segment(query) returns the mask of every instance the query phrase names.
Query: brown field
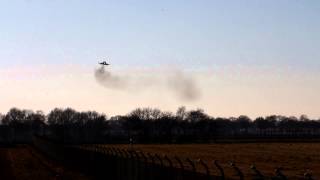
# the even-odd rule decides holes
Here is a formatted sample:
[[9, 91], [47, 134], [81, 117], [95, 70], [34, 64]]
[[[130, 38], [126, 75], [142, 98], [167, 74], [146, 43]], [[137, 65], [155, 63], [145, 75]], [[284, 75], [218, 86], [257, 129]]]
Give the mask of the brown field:
[[[160, 154], [165, 154], [169, 156], [177, 156], [183, 158], [191, 158], [195, 160], [200, 159], [210, 162], [217, 159], [225, 169], [227, 176], [232, 176], [235, 174], [229, 165], [229, 161], [234, 161], [239, 168], [244, 172], [245, 176], [251, 176], [253, 172], [249, 169], [252, 164], [256, 165], [257, 169], [261, 171], [263, 175], [274, 175], [274, 170], [277, 166], [283, 168], [283, 173], [292, 179], [292, 178], [297, 179], [301, 178], [306, 171], [310, 170], [316, 179], [320, 178], [320, 143], [247, 143], [243, 144], [197, 144], [175, 145], [134, 145], [134, 149], [140, 151]], [[217, 174], [217, 170], [210, 164], [211, 170], [213, 174]], [[112, 145], [121, 148], [128, 148], [128, 145]]]
[[61, 165], [46, 158], [29, 146], [21, 146], [6, 148], [0, 148], [0, 180], [10, 180], [14, 179], [19, 180], [50, 180], [65, 179], [86, 180], [91, 178], [85, 176], [80, 174], [81, 173], [71, 171], [66, 169]]
[[[170, 157], [177, 156], [183, 159], [190, 158], [196, 160], [199, 158], [209, 163], [210, 167], [211, 173], [218, 175], [217, 169], [213, 167], [211, 161], [218, 160], [225, 170], [227, 176], [232, 177], [235, 173], [229, 165], [229, 161], [234, 161], [239, 168], [243, 171], [246, 177], [250, 177], [252, 173], [249, 167], [253, 164], [265, 175], [269, 176], [273, 175], [275, 167], [283, 167], [283, 173], [291, 179], [301, 179], [305, 171], [310, 169], [315, 179], [319, 179], [320, 175], [320, 143], [244, 143], [242, 144], [196, 144], [174, 145], [134, 145], [134, 150], [152, 153], [156, 153], [161, 155], [165, 154]], [[1, 179], [84, 179], [93, 179], [77, 172], [71, 171], [67, 169], [60, 164], [47, 158], [29, 146], [19, 146], [10, 148], [0, 148], [0, 171]], [[109, 146], [123, 148], [127, 149], [129, 145], [104, 145]], [[202, 171], [201, 166], [196, 166], [198, 170]]]

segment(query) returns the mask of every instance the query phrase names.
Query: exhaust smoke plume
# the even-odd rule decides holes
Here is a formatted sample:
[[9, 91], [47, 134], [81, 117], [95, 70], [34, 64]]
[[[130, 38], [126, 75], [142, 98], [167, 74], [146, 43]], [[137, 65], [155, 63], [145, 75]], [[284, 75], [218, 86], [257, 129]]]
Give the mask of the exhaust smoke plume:
[[189, 101], [197, 100], [200, 96], [200, 91], [196, 84], [195, 80], [191, 77], [189, 77], [181, 72], [177, 71], [179, 72], [174, 72], [174, 74], [168, 78], [168, 82], [169, 88], [171, 88], [180, 98], [184, 100]]
[[109, 71], [106, 70], [104, 66], [95, 70], [95, 77], [98, 83], [103, 86], [110, 89], [125, 90], [129, 92], [137, 92], [132, 90], [146, 91], [152, 87], [152, 90], [165, 89], [170, 92], [174, 93], [179, 99], [186, 101], [194, 101], [200, 98], [201, 94], [200, 88], [197, 85], [196, 81], [190, 76], [180, 71], [175, 70], [168, 73], [163, 73], [164, 78], [160, 78], [153, 74], [148, 74], [147, 77], [139, 77], [134, 75], [130, 76], [121, 75], [115, 75]]
[[123, 89], [127, 88], [127, 83], [126, 79], [118, 76], [112, 75], [110, 72], [106, 71], [104, 67], [102, 67], [100, 68], [95, 70], [95, 77], [98, 83], [107, 88], [118, 89]]

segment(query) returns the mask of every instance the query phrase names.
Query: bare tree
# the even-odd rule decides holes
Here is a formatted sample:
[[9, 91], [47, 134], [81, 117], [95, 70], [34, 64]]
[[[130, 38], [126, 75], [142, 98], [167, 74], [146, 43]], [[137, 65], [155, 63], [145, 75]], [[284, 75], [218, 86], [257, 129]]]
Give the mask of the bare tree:
[[5, 116], [4, 115], [0, 113], [0, 122], [2, 125], [2, 121]]
[[179, 107], [176, 113], [177, 118], [180, 120], [185, 120], [186, 116], [187, 116], [186, 107], [184, 106], [180, 106], [182, 107]]
[[186, 120], [190, 122], [195, 122], [203, 120], [205, 120], [209, 119], [209, 116], [203, 112], [205, 111], [201, 109], [196, 109], [198, 110], [192, 110], [187, 113], [187, 115]]
[[135, 116], [140, 118], [138, 119], [145, 120], [155, 120], [160, 118], [162, 114], [162, 112], [158, 109], [154, 108], [156, 109], [148, 108], [138, 108], [134, 110], [128, 115], [131, 116]]
[[10, 109], [8, 113], [7, 113], [3, 119], [2, 123], [6, 125], [11, 125], [15, 126], [16, 125], [23, 124], [25, 121], [27, 116], [26, 111], [23, 111], [17, 108], [14, 108]]

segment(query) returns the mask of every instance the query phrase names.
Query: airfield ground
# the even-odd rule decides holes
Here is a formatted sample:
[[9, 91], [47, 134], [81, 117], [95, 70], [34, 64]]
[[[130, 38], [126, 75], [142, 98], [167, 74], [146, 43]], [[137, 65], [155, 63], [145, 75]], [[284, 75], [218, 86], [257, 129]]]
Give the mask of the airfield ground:
[[22, 145], [23, 146], [8, 147], [4, 147], [0, 148], [0, 179], [3, 180], [31, 180], [29, 179], [36, 180], [49, 180], [66, 179], [85, 180], [90, 178], [80, 174], [78, 172], [74, 172], [66, 169], [62, 166], [46, 158], [40, 153], [36, 151], [32, 148], [28, 146]]
[[[275, 167], [283, 167], [283, 173], [291, 179], [297, 179], [301, 178], [306, 170], [311, 170], [316, 180], [320, 178], [320, 143], [247, 143], [243, 144], [196, 144], [174, 145], [134, 145], [133, 149], [145, 152], [164, 154], [168, 155], [169, 157], [178, 156], [182, 158], [191, 158], [196, 160], [200, 158], [208, 162], [214, 160], [218, 160], [224, 168], [228, 176], [235, 175], [229, 165], [229, 161], [234, 161], [238, 167], [242, 170], [247, 177], [253, 174], [249, 167], [253, 164], [265, 175], [273, 175]], [[0, 171], [1, 179], [80, 179], [93, 179], [78, 172], [74, 172], [47, 158], [30, 146], [22, 145], [20, 146], [0, 148]], [[109, 146], [128, 149], [128, 145], [104, 145]], [[210, 164], [211, 170], [214, 174], [218, 174], [216, 169]]]
[[[234, 161], [239, 168], [243, 171], [246, 176], [250, 176], [252, 174], [252, 170], [250, 170], [250, 166], [253, 164], [265, 175], [273, 175], [276, 167], [282, 167], [284, 174], [290, 177], [302, 177], [307, 170], [311, 170], [313, 175], [318, 178], [320, 178], [320, 143], [245, 143], [243, 144], [198, 144], [176, 145], [134, 145], [134, 149], [146, 152], [162, 154], [166, 154], [170, 156], [178, 156], [184, 158], [201, 159], [211, 163], [214, 160], [218, 160], [229, 175], [233, 175], [234, 173], [229, 165], [229, 161]], [[128, 148], [128, 145], [114, 145], [115, 147]], [[212, 168], [213, 173], [218, 171], [214, 168]]]

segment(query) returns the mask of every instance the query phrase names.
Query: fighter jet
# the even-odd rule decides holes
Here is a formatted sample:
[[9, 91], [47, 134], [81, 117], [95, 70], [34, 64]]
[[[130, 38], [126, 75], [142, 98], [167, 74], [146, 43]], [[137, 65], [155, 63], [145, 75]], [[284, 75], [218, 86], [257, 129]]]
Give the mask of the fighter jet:
[[107, 61], [103, 61], [103, 62], [98, 63], [103, 66], [106, 66], [111, 65], [105, 62]]

